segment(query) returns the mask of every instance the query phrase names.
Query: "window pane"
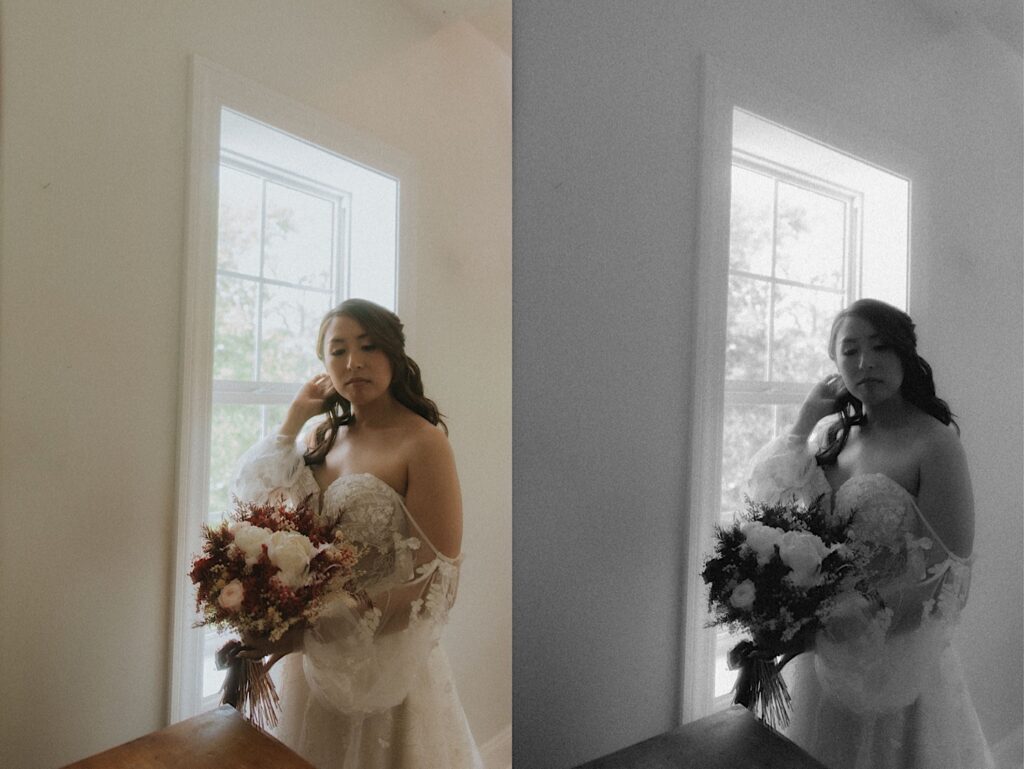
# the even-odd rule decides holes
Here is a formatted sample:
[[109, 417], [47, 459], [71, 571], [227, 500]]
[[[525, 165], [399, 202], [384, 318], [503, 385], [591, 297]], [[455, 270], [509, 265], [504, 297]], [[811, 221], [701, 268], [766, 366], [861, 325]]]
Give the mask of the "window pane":
[[212, 522], [219, 521], [223, 513], [231, 510], [228, 487], [236, 465], [243, 452], [260, 439], [261, 433], [261, 405], [220, 404], [214, 403], [212, 410], [211, 443], [210, 452], [208, 519]]
[[744, 509], [742, 493], [752, 457], [756, 451], [770, 440], [773, 434], [773, 407], [769, 405], [734, 404], [725, 406], [723, 426], [722, 485], [721, 510], [724, 520], [731, 520], [731, 513]]
[[255, 374], [256, 304], [256, 285], [253, 281], [227, 276], [218, 276], [215, 318], [213, 379], [253, 380]]
[[218, 269], [229, 270], [259, 276], [262, 197], [262, 180], [250, 174], [222, 165], [220, 169], [220, 178], [218, 224]]
[[726, 363], [726, 378], [764, 380], [767, 375], [767, 354], [770, 284], [766, 281], [739, 276], [730, 276], [727, 318]]
[[843, 289], [845, 230], [845, 204], [835, 199], [795, 186], [779, 182], [778, 238], [776, 260], [776, 277], [839, 290]]
[[722, 628], [716, 633], [715, 654], [715, 684], [714, 697], [721, 697], [729, 693], [735, 685], [738, 671], [729, 670], [727, 663], [728, 652], [745, 637], [738, 634], [734, 635]]
[[331, 297], [323, 293], [270, 285], [263, 285], [263, 320], [260, 367], [260, 380], [270, 382], [296, 382], [308, 380], [322, 368], [315, 354], [316, 339], [321, 319], [330, 307]]
[[796, 404], [780, 405], [775, 407], [776, 411], [775, 426], [775, 436], [784, 433], [788, 434], [797, 421], [800, 405]]
[[283, 424], [289, 404], [276, 404], [264, 406], [263, 434], [276, 433], [279, 427]]
[[833, 367], [827, 353], [828, 338], [833, 318], [841, 308], [842, 299], [840, 295], [815, 290], [776, 284], [773, 348], [771, 377], [773, 381], [812, 382], [826, 375]]
[[264, 277], [327, 290], [331, 289], [334, 206], [331, 201], [272, 183], [267, 183], [267, 211]]
[[220, 691], [227, 671], [217, 670], [215, 662], [215, 656], [218, 649], [231, 638], [237, 637], [237, 634], [229, 631], [221, 632], [211, 627], [205, 627], [203, 632], [202, 689], [202, 697], [208, 697]]
[[774, 180], [767, 176], [733, 165], [732, 170], [732, 180], [730, 226], [730, 269], [747, 271], [768, 276], [772, 274], [772, 256]]

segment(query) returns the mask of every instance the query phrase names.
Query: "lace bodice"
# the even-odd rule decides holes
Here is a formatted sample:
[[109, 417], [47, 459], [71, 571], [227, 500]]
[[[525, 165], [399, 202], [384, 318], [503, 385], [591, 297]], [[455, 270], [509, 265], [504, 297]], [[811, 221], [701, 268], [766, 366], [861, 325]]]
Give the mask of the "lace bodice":
[[296, 505], [308, 499], [318, 514], [365, 552], [357, 568], [357, 587], [368, 595], [372, 607], [362, 611], [346, 593], [330, 600], [314, 625], [304, 633], [302, 647], [304, 672], [314, 695], [340, 712], [373, 712], [401, 703], [431, 648], [438, 642], [456, 593], [460, 563], [435, 550], [405, 506], [403, 499], [392, 487], [372, 474], [341, 475], [322, 492], [295, 442], [270, 436], [254, 446], [240, 459], [231, 494], [244, 502], [289, 502]]

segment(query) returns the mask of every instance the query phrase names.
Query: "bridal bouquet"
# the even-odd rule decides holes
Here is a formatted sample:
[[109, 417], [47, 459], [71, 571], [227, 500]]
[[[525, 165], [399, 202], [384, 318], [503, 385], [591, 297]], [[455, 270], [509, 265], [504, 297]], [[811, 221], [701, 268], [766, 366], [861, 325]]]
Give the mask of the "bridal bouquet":
[[729, 668], [740, 670], [734, 701], [753, 710], [772, 728], [788, 725], [790, 698], [780, 672], [783, 665], [806, 648], [828, 619], [848, 611], [851, 604], [868, 605], [879, 598], [868, 582], [866, 568], [875, 553], [875, 546], [855, 538], [849, 527], [850, 517], [835, 517], [823, 508], [821, 497], [810, 506], [756, 504], [747, 499], [747, 510], [732, 525], [715, 527], [715, 554], [707, 560], [701, 576], [709, 587], [708, 606], [713, 618], [709, 626], [727, 625], [734, 632], [745, 632], [751, 639], [738, 644], [729, 654]]
[[[299, 506], [242, 504], [236, 501], [236, 510], [220, 525], [203, 527], [202, 554], [194, 559], [189, 577], [197, 587], [196, 605], [201, 617], [196, 626], [212, 625], [276, 642], [292, 629], [299, 629], [311, 623], [323, 609], [327, 598], [342, 591], [357, 601], [350, 587], [360, 555], [358, 548], [343, 540], [341, 533], [318, 521], [306, 499]], [[237, 641], [231, 641], [218, 652], [218, 667], [229, 668], [223, 701], [244, 711], [257, 726], [276, 725], [277, 696], [268, 674], [270, 664], [237, 656], [247, 648]]]

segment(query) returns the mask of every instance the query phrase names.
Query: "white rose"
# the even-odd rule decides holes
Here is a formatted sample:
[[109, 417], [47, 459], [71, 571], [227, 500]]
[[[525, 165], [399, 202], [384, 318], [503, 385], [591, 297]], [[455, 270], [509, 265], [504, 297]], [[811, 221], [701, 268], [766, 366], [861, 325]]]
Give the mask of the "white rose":
[[745, 538], [745, 544], [756, 553], [758, 563], [763, 566], [771, 560], [775, 553], [775, 546], [781, 543], [783, 533], [778, 529], [756, 522], [749, 522], [741, 526], [741, 531]]
[[317, 550], [306, 536], [293, 532], [280, 531], [272, 533], [268, 546], [268, 553], [271, 563], [281, 571], [275, 576], [281, 583], [293, 588], [299, 587], [304, 584], [308, 565]]
[[239, 522], [232, 525], [230, 529], [235, 546], [244, 554], [246, 565], [252, 565], [258, 562], [262, 553], [262, 545], [269, 544], [272, 533], [267, 529], [254, 526], [246, 522]]
[[240, 608], [244, 597], [244, 589], [242, 583], [236, 579], [228, 583], [220, 592], [217, 599], [219, 605], [226, 610], [234, 612]]
[[756, 595], [756, 589], [754, 583], [748, 579], [742, 582], [734, 588], [730, 596], [730, 603], [736, 608], [742, 610], [749, 610], [753, 605]]
[[798, 587], [810, 587], [821, 583], [820, 565], [823, 559], [831, 551], [818, 536], [805, 532], [786, 532], [783, 536], [779, 546], [781, 558], [784, 564], [790, 567], [792, 571], [787, 577], [792, 584]]

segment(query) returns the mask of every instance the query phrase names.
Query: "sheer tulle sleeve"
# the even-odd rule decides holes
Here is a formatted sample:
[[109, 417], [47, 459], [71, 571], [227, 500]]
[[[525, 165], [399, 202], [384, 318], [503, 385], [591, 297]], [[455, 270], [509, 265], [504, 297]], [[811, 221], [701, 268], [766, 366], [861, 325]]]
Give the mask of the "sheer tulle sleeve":
[[949, 552], [933, 532], [922, 536], [906, 535], [906, 550], [893, 554], [897, 573], [891, 578], [881, 582], [879, 591], [883, 604], [891, 612], [890, 633], [900, 633], [916, 629], [923, 624], [936, 623], [951, 627], [957, 623], [969, 593], [972, 559], [963, 559]]
[[830, 487], [811, 450], [814, 440], [798, 440], [782, 434], [757, 452], [751, 462], [749, 474], [745, 487], [745, 494], [754, 502], [769, 504], [786, 504], [797, 502], [809, 505], [822, 495], [830, 492]]
[[[434, 550], [399, 501], [388, 510], [386, 505], [358, 500], [358, 494], [348, 495], [362, 515], [348, 515], [338, 527], [348, 539], [368, 549], [358, 568], [361, 575], [356, 586], [370, 598], [370, 609], [358, 605], [346, 595], [336, 597], [303, 639], [304, 669], [313, 694], [324, 703], [341, 712], [371, 712], [395, 706], [403, 701], [418, 675], [424, 675], [424, 660], [438, 641], [455, 599], [460, 564]], [[375, 514], [399, 516], [397, 531], [368, 520]]]
[[239, 498], [240, 502], [261, 504], [287, 502], [298, 504], [312, 494], [315, 499], [319, 490], [312, 475], [305, 466], [300, 448], [296, 441], [271, 434], [248, 449], [239, 460], [230, 489], [231, 496]]

